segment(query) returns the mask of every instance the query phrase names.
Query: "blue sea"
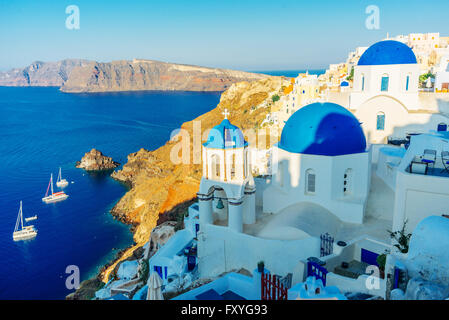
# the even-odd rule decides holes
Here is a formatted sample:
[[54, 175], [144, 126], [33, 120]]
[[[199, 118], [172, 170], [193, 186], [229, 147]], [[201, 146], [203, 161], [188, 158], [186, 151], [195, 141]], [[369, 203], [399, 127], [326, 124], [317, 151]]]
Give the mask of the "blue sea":
[[[78, 265], [82, 281], [96, 275], [101, 267], [113, 258], [119, 249], [127, 247], [133, 243], [132, 235], [128, 226], [113, 219], [109, 211], [127, 190], [125, 186], [106, 175], [90, 174], [75, 168], [75, 162], [81, 159], [85, 152], [94, 147], [121, 163], [126, 163], [127, 155], [142, 148], [153, 150], [164, 144], [169, 138], [171, 132], [182, 124], [214, 108], [219, 102], [220, 93], [158, 92], [88, 94], [69, 94], [60, 92], [57, 88], [14, 88], [0, 87], [0, 299], [62, 299], [74, 290], [65, 289], [66, 267], [70, 265]], [[38, 215], [38, 220], [32, 222], [38, 230], [38, 235], [34, 240], [14, 242], [12, 236], [18, 212], [19, 200], [23, 200], [23, 212], [25, 217]], [[44, 204], [41, 200], [45, 193], [51, 173], [56, 178], [59, 166], [69, 185], [65, 190], [69, 197], [66, 201], [53, 204]]]

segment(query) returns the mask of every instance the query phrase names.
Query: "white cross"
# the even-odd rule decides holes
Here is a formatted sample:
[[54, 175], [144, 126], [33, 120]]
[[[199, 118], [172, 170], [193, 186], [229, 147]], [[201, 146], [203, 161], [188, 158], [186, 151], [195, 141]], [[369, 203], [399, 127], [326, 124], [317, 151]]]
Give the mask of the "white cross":
[[229, 114], [230, 116], [230, 114], [226, 108], [223, 110], [225, 111], [221, 113], [225, 116], [225, 118], [226, 120]]

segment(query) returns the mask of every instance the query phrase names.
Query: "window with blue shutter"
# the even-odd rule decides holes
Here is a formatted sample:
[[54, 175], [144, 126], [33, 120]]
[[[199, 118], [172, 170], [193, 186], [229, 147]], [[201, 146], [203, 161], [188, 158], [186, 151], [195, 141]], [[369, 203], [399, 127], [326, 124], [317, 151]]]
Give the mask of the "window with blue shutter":
[[377, 130], [384, 130], [385, 126], [385, 115], [384, 113], [380, 113], [378, 114], [377, 115], [377, 127], [376, 125]]
[[382, 77], [381, 86], [381, 91], [388, 91], [389, 82], [389, 78], [388, 76], [384, 76]]

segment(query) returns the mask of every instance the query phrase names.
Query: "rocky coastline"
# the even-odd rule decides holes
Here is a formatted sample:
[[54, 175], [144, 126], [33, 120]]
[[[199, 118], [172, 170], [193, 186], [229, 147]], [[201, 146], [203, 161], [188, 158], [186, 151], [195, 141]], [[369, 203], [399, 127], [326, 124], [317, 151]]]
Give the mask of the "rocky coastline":
[[234, 70], [196, 66], [141, 59], [101, 62], [77, 59], [68, 59], [55, 62], [36, 61], [24, 68], [17, 68], [0, 73], [0, 86], [58, 86], [62, 92], [73, 93], [92, 92], [151, 91], [223, 91], [227, 89], [234, 83], [242, 81], [250, 81], [263, 79], [269, 77], [266, 75]]

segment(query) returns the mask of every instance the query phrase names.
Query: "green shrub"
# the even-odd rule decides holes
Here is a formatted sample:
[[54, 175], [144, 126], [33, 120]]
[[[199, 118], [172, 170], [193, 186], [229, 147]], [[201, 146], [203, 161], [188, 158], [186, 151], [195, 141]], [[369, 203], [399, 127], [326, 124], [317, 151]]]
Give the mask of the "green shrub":
[[347, 80], [351, 81], [352, 79], [353, 81], [354, 75], [354, 68], [353, 66], [350, 73], [351, 74], [347, 76], [346, 79]]
[[148, 281], [149, 273], [149, 263], [147, 259], [142, 259], [140, 262], [140, 267], [141, 265], [140, 271], [140, 275], [139, 275], [141, 280], [145, 283]]
[[405, 229], [406, 229], [407, 220], [406, 220], [403, 225], [402, 229], [399, 231], [391, 232], [393, 231], [388, 231], [390, 235], [390, 237], [396, 241], [396, 244], [393, 246], [395, 247], [402, 253], [407, 253], [409, 249], [409, 242], [411, 237], [411, 233], [406, 233]]
[[385, 270], [386, 260], [387, 255], [385, 254], [380, 254], [376, 259], [378, 266], [379, 264], [379, 269], [384, 271]]

